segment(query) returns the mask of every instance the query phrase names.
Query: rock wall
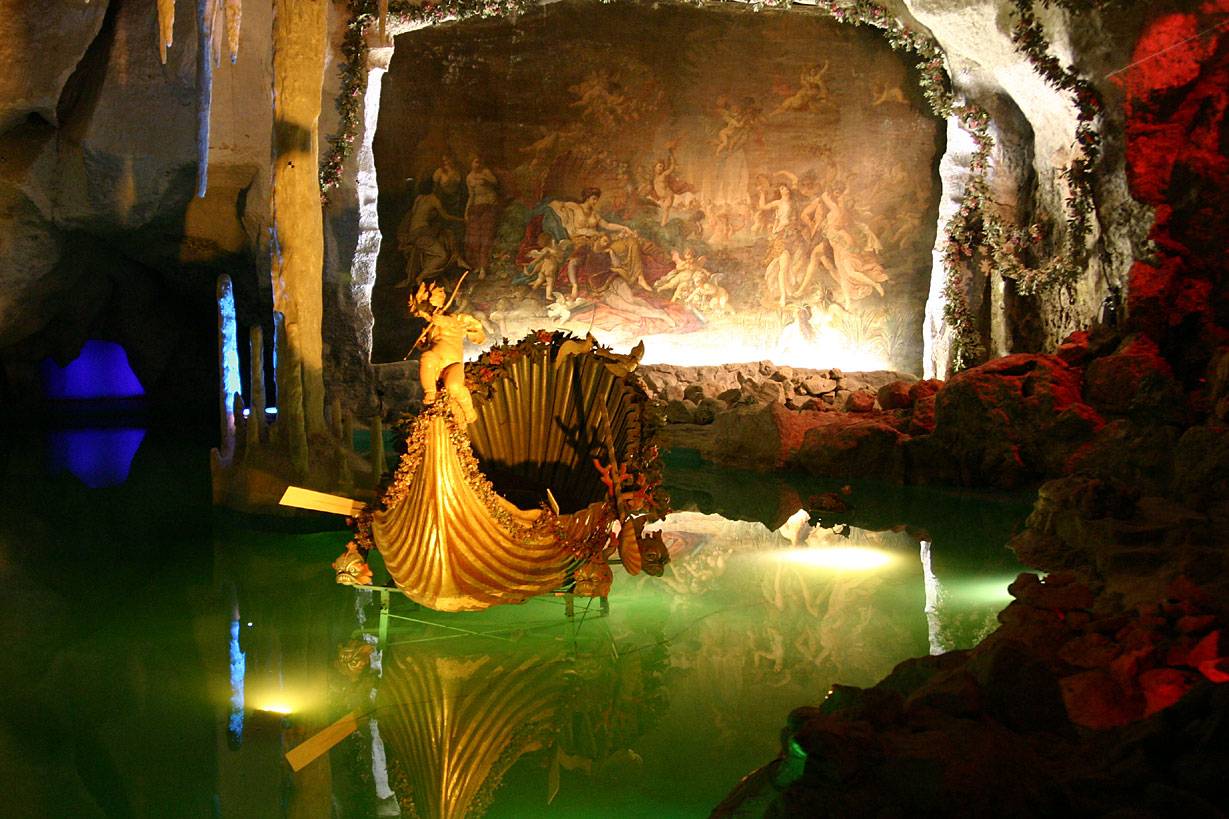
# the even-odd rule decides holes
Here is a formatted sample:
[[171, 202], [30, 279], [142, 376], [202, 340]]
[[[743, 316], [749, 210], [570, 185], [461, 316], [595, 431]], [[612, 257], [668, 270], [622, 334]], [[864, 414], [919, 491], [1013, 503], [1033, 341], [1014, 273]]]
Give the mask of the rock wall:
[[[969, 299], [979, 310], [983, 339], [990, 354], [1052, 351], [1070, 332], [1086, 327], [1100, 312], [1107, 296], [1125, 283], [1125, 273], [1143, 245], [1151, 220], [1150, 209], [1134, 201], [1126, 189], [1123, 94], [1108, 73], [1128, 63], [1138, 34], [1150, 9], [1141, 5], [1069, 13], [1058, 3], [1034, 8], [1043, 24], [1054, 56], [1092, 81], [1107, 103], [1102, 123], [1103, 155], [1095, 179], [1096, 208], [1088, 273], [1077, 286], [1074, 300], [1057, 291], [1030, 297], [1019, 296], [1013, 283], [986, 272], [976, 272], [967, 286]], [[996, 201], [1014, 224], [1040, 223], [1051, 231], [1039, 256], [1030, 260], [1034, 265], [1061, 247], [1068, 189], [1062, 174], [1071, 159], [1077, 111], [1068, 96], [1048, 86], [1014, 46], [1010, 35], [1017, 16], [1011, 0], [905, 0], [900, 14], [925, 28], [944, 50], [957, 94], [991, 112], [996, 143], [990, 180]], [[942, 378], [947, 376], [947, 331], [940, 323], [942, 304], [938, 294], [942, 274], [938, 252], [927, 322], [930, 350], [926, 374]], [[950, 212], [967, 176], [967, 152], [953, 124], [949, 129], [949, 143], [954, 149], [943, 165], [946, 210], [941, 210], [940, 221]]]
[[271, 131], [270, 4], [247, 3], [238, 63], [225, 62], [215, 70], [210, 149], [210, 185], [205, 198], [193, 197], [198, 108], [195, 10], [181, 4], [165, 66], [159, 58], [153, 0], [95, 0], [91, 3], [5, 3], [0, 51], [6, 68], [0, 91], [0, 224], [6, 239], [0, 243], [0, 378], [7, 406], [38, 405], [37, 363], [48, 354], [62, 363], [72, 359], [88, 337], [120, 341], [149, 394], [212, 415], [211, 382], [216, 382], [216, 310], [212, 303], [217, 275], [225, 271], [235, 280], [241, 325], [264, 322], [272, 304], [268, 280], [268, 185]]
[[[193, 197], [198, 110], [196, 14], [191, 5], [180, 4], [166, 66], [159, 63], [154, 0], [30, 3], [6, 0], [0, 31], [0, 60], [11, 67], [0, 80], [0, 226], [7, 238], [0, 245], [0, 369], [7, 404], [38, 406], [38, 362], [48, 354], [64, 363], [74, 357], [86, 337], [110, 338], [124, 344], [148, 392], [172, 391], [174, 400], [213, 406], [204, 385], [215, 380], [213, 292], [218, 273], [228, 273], [234, 282], [241, 338], [249, 326], [262, 325], [271, 365], [273, 295], [270, 274], [273, 3], [245, 2], [238, 61], [223, 60], [213, 73], [207, 196]], [[326, 211], [325, 378], [361, 414], [372, 411], [373, 392], [367, 358], [370, 318], [363, 336], [361, 281], [356, 297], [349, 272], [355, 244], [356, 209], [338, 205]], [[322, 132], [330, 135], [337, 127], [335, 56], [344, 22], [345, 8], [326, 2], [329, 35], [320, 103]], [[140, 327], [112, 320], [113, 314], [132, 311], [117, 301], [138, 294], [133, 303], [153, 319]]]

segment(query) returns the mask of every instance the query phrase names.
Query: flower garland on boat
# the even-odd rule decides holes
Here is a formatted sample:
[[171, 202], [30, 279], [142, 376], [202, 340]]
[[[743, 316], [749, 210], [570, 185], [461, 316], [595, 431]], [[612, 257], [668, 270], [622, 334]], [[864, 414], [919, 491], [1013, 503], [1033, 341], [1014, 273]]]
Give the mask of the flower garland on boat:
[[[1040, 241], [1043, 229], [1036, 224], [1021, 228], [1009, 224], [998, 214], [988, 191], [989, 158], [994, 145], [988, 112], [971, 102], [957, 105], [948, 79], [943, 52], [931, 38], [907, 26], [873, 0], [817, 0], [802, 7], [814, 8], [839, 22], [878, 29], [892, 49], [916, 54], [919, 87], [935, 115], [943, 120], [953, 115], [976, 143], [967, 185], [958, 210], [944, 227], [944, 321], [952, 330], [952, 368], [957, 371], [984, 355], [977, 324], [966, 295], [967, 266], [979, 251], [983, 266], [993, 265], [1002, 275], [1015, 281], [1021, 294], [1033, 294], [1061, 286], [1073, 299], [1075, 283], [1084, 272], [1087, 257], [1086, 242], [1095, 208], [1092, 190], [1092, 170], [1099, 158], [1100, 140], [1095, 124], [1104, 106], [1093, 85], [1061, 65], [1050, 53], [1043, 29], [1033, 12], [1033, 0], [1014, 0], [1019, 17], [1012, 33], [1013, 42], [1039, 74], [1057, 89], [1070, 93], [1077, 111], [1076, 141], [1081, 152], [1062, 173], [1068, 184], [1066, 248], [1035, 269], [1028, 266], [1020, 254]], [[319, 170], [322, 202], [341, 182], [344, 164], [352, 154], [361, 122], [362, 97], [366, 86], [367, 32], [374, 25], [385, 31], [389, 23], [428, 25], [473, 17], [515, 17], [540, 5], [538, 0], [441, 0], [416, 6], [410, 0], [349, 0], [350, 16], [342, 42], [341, 87], [337, 102], [339, 125]], [[792, 0], [737, 0], [754, 12], [793, 7]], [[1099, 6], [1099, 0], [1041, 0], [1045, 5], [1054, 2], [1070, 10]]]

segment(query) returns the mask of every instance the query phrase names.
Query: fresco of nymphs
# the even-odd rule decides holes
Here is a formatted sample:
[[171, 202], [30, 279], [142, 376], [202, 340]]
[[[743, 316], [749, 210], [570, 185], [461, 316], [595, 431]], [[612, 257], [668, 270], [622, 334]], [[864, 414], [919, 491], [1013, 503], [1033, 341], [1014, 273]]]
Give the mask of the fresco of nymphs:
[[433, 279], [456, 293], [456, 303], [484, 324], [488, 339], [515, 339], [532, 329], [567, 329], [621, 348], [646, 339], [646, 359], [683, 363], [767, 359], [783, 364], [917, 371], [938, 193], [939, 123], [928, 115], [909, 67], [878, 37], [804, 13], [750, 15], [715, 9], [557, 3], [519, 19], [468, 22], [401, 35], [384, 85], [375, 141], [382, 243], [374, 298], [374, 361], [401, 360], [417, 332], [404, 304], [421, 282]]

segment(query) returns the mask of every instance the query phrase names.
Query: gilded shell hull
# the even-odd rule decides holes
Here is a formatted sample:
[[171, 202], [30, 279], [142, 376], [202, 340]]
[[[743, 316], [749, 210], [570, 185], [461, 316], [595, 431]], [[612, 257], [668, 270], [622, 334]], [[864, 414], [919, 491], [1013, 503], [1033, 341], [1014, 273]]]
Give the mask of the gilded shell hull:
[[656, 450], [645, 444], [642, 421], [647, 398], [632, 372], [636, 360], [602, 351], [590, 340], [532, 336], [514, 347], [496, 348], [466, 368], [478, 419], [467, 427], [443, 396], [409, 423], [405, 453], [379, 508], [360, 521], [359, 542], [378, 549], [396, 586], [417, 603], [442, 611], [475, 610], [558, 591], [604, 597], [610, 582], [601, 580], [607, 557], [613, 553], [612, 522], [649, 517], [662, 505], [655, 499]]

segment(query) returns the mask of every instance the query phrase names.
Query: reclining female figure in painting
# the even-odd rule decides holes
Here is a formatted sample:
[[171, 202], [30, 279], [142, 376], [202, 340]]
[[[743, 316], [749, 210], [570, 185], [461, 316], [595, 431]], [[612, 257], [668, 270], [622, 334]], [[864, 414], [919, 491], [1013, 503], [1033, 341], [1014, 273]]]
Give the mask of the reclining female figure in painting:
[[466, 338], [477, 345], [485, 341], [485, 333], [480, 322], [469, 314], [448, 315], [446, 311], [452, 301], [441, 286], [433, 282], [423, 282], [409, 302], [411, 314], [428, 322], [417, 343], [424, 346], [419, 363], [419, 375], [424, 394], [424, 404], [435, 403], [441, 381], [453, 405], [453, 412], [468, 425], [477, 419], [471, 397], [465, 385], [463, 354], [463, 343]]

